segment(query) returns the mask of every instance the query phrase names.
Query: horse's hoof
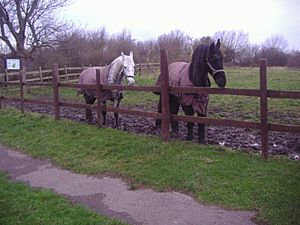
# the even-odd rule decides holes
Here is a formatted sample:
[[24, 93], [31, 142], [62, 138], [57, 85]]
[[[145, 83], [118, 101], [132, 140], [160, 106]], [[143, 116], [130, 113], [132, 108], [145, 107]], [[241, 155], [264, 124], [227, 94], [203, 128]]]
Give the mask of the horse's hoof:
[[161, 120], [156, 120], [155, 122], [155, 126], [159, 126], [160, 128], [161, 124]]
[[177, 128], [172, 128], [172, 133], [177, 134], [179, 133], [179, 129]]
[[92, 124], [93, 123], [93, 119], [86, 119], [86, 121], [88, 124]]
[[160, 120], [156, 120], [154, 125], [154, 129], [160, 129], [161, 127], [161, 121]]
[[193, 136], [188, 136], [187, 135], [186, 140], [193, 140]]
[[199, 143], [205, 145], [207, 145], [207, 141], [204, 139], [199, 139]]
[[177, 131], [171, 131], [171, 134], [175, 136], [178, 136], [179, 134], [179, 132]]
[[155, 125], [154, 127], [154, 131], [155, 130], [161, 129], [161, 125]]
[[174, 137], [178, 137], [179, 135], [179, 130], [177, 126], [176, 128], [172, 128], [171, 131], [171, 135]]
[[177, 132], [171, 132], [171, 137], [175, 138], [179, 138], [179, 133]]

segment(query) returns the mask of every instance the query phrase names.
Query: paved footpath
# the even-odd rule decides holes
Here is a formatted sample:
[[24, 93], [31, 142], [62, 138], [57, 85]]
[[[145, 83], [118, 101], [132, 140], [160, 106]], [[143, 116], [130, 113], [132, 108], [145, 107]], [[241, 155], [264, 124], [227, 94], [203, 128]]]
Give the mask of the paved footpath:
[[28, 183], [31, 187], [36, 187], [50, 189], [70, 199], [71, 201], [85, 205], [92, 210], [99, 213], [125, 221], [131, 224], [164, 225], [172, 225], [176, 224], [181, 225], [255, 225], [250, 219], [255, 216], [255, 212], [229, 210], [225, 210], [220, 207], [200, 204], [187, 195], [176, 192], [156, 192], [150, 189], [145, 189], [132, 191], [128, 190], [127, 184], [120, 179], [107, 177], [96, 177], [73, 173], [53, 166], [49, 161], [36, 159], [19, 152], [0, 145], [0, 170], [7, 172], [12, 180]]

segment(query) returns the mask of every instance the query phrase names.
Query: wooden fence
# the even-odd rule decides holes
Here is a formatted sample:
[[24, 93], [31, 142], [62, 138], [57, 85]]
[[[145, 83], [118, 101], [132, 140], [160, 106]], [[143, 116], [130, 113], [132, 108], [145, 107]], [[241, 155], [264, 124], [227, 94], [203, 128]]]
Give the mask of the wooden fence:
[[[81, 67], [67, 67], [66, 64], [63, 68], [59, 68], [58, 70], [59, 74], [59, 80], [63, 80], [67, 82], [72, 81], [76, 81], [83, 70], [92, 66], [86, 66], [82, 65]], [[26, 79], [26, 83], [33, 82], [46, 82], [52, 80], [52, 71], [51, 69], [47, 70], [42, 70], [40, 66], [37, 71], [26, 71], [25, 75]], [[136, 73], [141, 74], [142, 72], [155, 73], [159, 71], [160, 65], [159, 63], [138, 63], [136, 66]], [[19, 83], [19, 72], [8, 72], [6, 69], [4, 73], [0, 73], [0, 84], [5, 85], [8, 83]]]
[[[44, 70], [42, 70], [40, 66], [37, 71], [25, 71], [25, 81], [26, 83], [37, 82], [42, 82], [40, 83], [51, 81], [53, 77], [52, 74], [52, 69]], [[83, 66], [79, 67], [70, 67], [64, 66], [63, 68], [59, 68], [58, 73], [59, 71], [59, 79], [67, 82], [71, 81], [75, 81], [78, 79], [80, 72], [89, 67], [81, 65]], [[0, 83], [4, 85], [11, 83], [19, 83], [19, 72], [8, 72], [6, 69], [4, 73], [0, 73]]]
[[[53, 65], [52, 74], [52, 82], [42, 83], [25, 83], [25, 67], [19, 74], [20, 98], [15, 98], [0, 96], [0, 109], [4, 100], [16, 101], [20, 102], [22, 112], [24, 112], [24, 103], [52, 105], [54, 108], [54, 115], [55, 119], [60, 119], [60, 106], [97, 110], [98, 118], [98, 126], [101, 127], [101, 120], [102, 110], [106, 111], [138, 116], [148, 117], [162, 120], [162, 125], [161, 136], [164, 141], [170, 140], [170, 127], [171, 121], [179, 121], [199, 123], [220, 126], [227, 126], [241, 128], [257, 129], [261, 131], [261, 152], [264, 159], [268, 159], [268, 135], [269, 131], [286, 132], [300, 134], [300, 126], [278, 124], [268, 123], [268, 98], [285, 98], [300, 99], [300, 91], [283, 91], [267, 90], [267, 63], [266, 59], [260, 59], [260, 89], [245, 89], [213, 88], [189, 87], [175, 87], [169, 86], [168, 73], [168, 65], [166, 53], [161, 51], [160, 67], [162, 78], [162, 82], [161, 86], [134, 86], [108, 85], [100, 84], [100, 71], [97, 69], [97, 79], [98, 81], [96, 85], [77, 84], [64, 82], [59, 82], [59, 71], [57, 63]], [[260, 98], [260, 122], [252, 122], [224, 119], [219, 119], [200, 117], [177, 115], [170, 114], [169, 107], [169, 92], [186, 93], [199, 93], [242, 96], [252, 96]], [[148, 112], [122, 108], [114, 108], [110, 106], [102, 106], [99, 100], [98, 105], [93, 105], [77, 103], [73, 103], [61, 101], [59, 97], [59, 88], [77, 88], [78, 87], [97, 90], [97, 97], [101, 99], [101, 94], [103, 90], [117, 90], [161, 92], [162, 108], [162, 112]], [[49, 86], [53, 87], [53, 101], [33, 100], [24, 98], [24, 85], [31, 86]], [[10, 83], [9, 85], [18, 85]]]

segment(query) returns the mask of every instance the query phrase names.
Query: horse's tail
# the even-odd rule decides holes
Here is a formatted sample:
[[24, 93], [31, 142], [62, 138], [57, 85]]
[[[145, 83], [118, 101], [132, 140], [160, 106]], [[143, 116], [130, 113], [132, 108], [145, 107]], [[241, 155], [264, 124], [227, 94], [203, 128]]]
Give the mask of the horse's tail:
[[[156, 81], [155, 85], [159, 86], [158, 85], [160, 86], [161, 84], [161, 75], [160, 73]], [[152, 92], [155, 93], [153, 94], [160, 95], [160, 92], [154, 91]]]
[[[83, 80], [83, 72], [81, 72], [79, 76], [78, 84], [83, 84], [84, 83]], [[82, 88], [77, 88], [77, 96], [82, 95], [80, 94], [84, 94], [84, 92]]]
[[84, 93], [83, 92], [81, 89], [78, 89], [77, 92], [77, 96], [78, 96]]

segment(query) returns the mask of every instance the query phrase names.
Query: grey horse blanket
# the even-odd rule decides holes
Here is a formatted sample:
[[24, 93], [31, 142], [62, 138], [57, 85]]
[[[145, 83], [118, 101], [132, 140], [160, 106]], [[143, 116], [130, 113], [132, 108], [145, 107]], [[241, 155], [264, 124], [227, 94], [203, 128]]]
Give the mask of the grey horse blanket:
[[[108, 84], [108, 77], [109, 69], [110, 65], [103, 67], [92, 67], [88, 68], [81, 73], [79, 79], [79, 84], [96, 84], [96, 70], [100, 68], [100, 78], [101, 84]], [[121, 93], [121, 91], [116, 91], [105, 90], [101, 91], [102, 97], [101, 101], [112, 100], [118, 96], [114, 96], [117, 95]], [[96, 90], [86, 89], [82, 88], [78, 88], [78, 95], [81, 94], [87, 94], [87, 95], [96, 97]]]
[[[175, 63], [171, 63], [168, 67], [169, 73], [169, 85], [172, 86], [194, 86], [192, 82], [190, 81], [188, 73], [188, 69], [190, 65], [190, 63], [180, 62], [173, 62]], [[179, 93], [170, 93], [175, 96], [179, 99], [179, 103], [184, 106], [192, 106], [195, 112], [199, 113], [200, 115], [205, 116], [207, 115], [207, 111], [208, 101], [209, 99], [207, 94], [199, 94]], [[161, 83], [161, 79], [159, 75], [158, 81], [157, 79], [156, 85], [160, 85]]]

